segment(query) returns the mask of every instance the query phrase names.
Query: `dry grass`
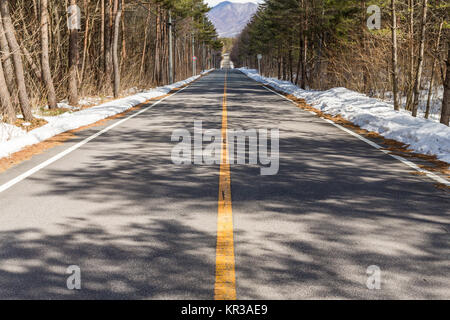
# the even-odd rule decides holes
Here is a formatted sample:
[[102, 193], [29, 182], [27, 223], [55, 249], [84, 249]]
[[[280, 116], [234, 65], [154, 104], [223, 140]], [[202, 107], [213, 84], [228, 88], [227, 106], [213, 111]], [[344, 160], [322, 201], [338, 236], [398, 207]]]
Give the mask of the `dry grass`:
[[450, 192], [450, 186], [444, 185], [446, 184], [436, 183], [435, 186], [436, 188]]
[[70, 112], [71, 110], [67, 108], [60, 108], [50, 109], [40, 108], [40, 114], [43, 116], [57, 116], [67, 112]]
[[427, 173], [416, 171], [412, 171], [414, 172], [410, 172], [410, 174], [420, 176], [425, 176], [426, 174]]
[[[26, 121], [22, 119], [17, 119], [14, 125], [26, 131], [28, 131], [27, 132], [40, 127], [43, 126], [48, 123], [46, 120], [37, 118], [35, 118], [31, 121]], [[31, 125], [23, 125], [26, 124], [28, 123]]]

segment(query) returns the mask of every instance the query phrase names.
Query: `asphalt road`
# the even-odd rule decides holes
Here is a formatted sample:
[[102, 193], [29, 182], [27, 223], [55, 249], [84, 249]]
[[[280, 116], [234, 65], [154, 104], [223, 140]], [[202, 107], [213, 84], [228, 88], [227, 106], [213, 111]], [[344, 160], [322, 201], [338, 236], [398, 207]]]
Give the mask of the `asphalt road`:
[[[8, 189], [0, 193], [0, 298], [55, 299], [213, 299], [216, 279], [216, 246], [218, 239], [219, 164], [176, 165], [172, 162], [171, 153], [176, 143], [170, 140], [174, 129], [186, 129], [193, 133], [194, 120], [202, 121], [203, 129], [222, 129], [225, 71], [215, 71], [150, 109], [122, 123]], [[279, 129], [279, 170], [277, 175], [261, 175], [260, 165], [231, 164], [230, 175], [234, 258], [232, 274], [235, 278], [234, 285], [237, 299], [313, 299], [450, 298], [450, 198], [448, 192], [436, 188], [430, 178], [412, 175], [409, 167], [276, 95], [237, 71], [230, 71], [227, 76], [227, 129]], [[0, 185], [71, 147], [105, 127], [95, 127], [81, 132], [78, 138], [51, 149], [1, 174]], [[75, 264], [81, 269], [81, 290], [68, 290], [66, 268]], [[369, 290], [367, 268], [374, 265], [380, 268], [380, 289]]]

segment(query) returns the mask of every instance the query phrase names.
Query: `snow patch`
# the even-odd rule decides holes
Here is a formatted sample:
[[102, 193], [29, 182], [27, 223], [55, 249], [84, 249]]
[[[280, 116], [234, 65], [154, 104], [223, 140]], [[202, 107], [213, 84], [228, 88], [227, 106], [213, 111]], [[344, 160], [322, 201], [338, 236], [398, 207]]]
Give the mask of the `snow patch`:
[[304, 100], [315, 108], [333, 116], [339, 115], [366, 130], [377, 132], [386, 138], [396, 140], [406, 144], [416, 152], [431, 155], [436, 155], [439, 160], [450, 163], [450, 127], [429, 119], [412, 117], [408, 110], [394, 111], [393, 104], [373, 98], [360, 93], [341, 87], [324, 91], [304, 90], [287, 81], [283, 81], [273, 78], [267, 78], [259, 75], [256, 70], [241, 68], [239, 70], [254, 80], [270, 86], [280, 91]]
[[0, 144], [6, 141], [26, 135], [26, 131], [25, 131], [20, 128], [13, 125], [8, 124], [0, 122]]

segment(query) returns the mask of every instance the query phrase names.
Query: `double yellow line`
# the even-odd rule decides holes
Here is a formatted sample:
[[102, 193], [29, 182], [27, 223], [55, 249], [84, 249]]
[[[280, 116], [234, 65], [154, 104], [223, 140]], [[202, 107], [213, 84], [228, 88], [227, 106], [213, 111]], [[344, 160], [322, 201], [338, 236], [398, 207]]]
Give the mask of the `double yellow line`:
[[221, 150], [221, 159], [219, 179], [218, 214], [217, 221], [217, 235], [216, 258], [215, 295], [215, 300], [236, 300], [236, 294], [235, 267], [234, 248], [233, 229], [232, 206], [230, 176], [229, 151], [228, 147], [227, 126], [227, 73], [226, 71], [224, 82], [223, 108], [222, 115], [222, 126], [221, 133], [222, 137]]

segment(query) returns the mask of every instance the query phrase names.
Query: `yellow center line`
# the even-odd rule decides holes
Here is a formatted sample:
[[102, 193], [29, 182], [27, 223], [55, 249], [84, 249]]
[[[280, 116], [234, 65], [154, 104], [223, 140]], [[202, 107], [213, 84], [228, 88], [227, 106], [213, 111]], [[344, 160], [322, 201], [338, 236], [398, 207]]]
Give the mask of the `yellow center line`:
[[218, 213], [217, 224], [217, 235], [216, 258], [215, 295], [215, 300], [236, 300], [236, 294], [235, 271], [234, 246], [233, 231], [232, 206], [230, 178], [230, 166], [228, 156], [227, 123], [227, 73], [226, 71], [224, 82], [223, 108], [222, 117], [222, 130], [221, 159], [219, 179]]

